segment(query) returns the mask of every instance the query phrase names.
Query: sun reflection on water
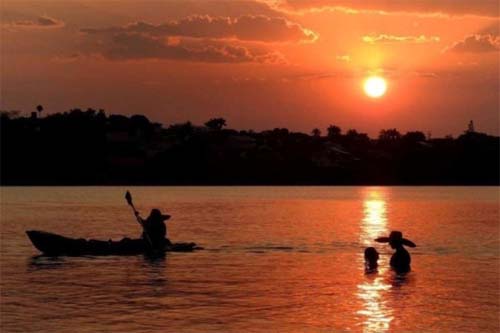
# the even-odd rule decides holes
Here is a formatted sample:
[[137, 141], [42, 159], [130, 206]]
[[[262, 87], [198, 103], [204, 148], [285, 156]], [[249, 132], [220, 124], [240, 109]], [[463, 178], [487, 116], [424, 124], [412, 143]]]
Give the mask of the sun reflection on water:
[[[389, 330], [391, 321], [393, 320], [392, 309], [388, 307], [385, 298], [386, 293], [391, 287], [380, 275], [387, 271], [387, 260], [382, 256], [379, 261], [379, 269], [378, 276], [374, 275], [367, 276], [364, 282], [359, 284], [357, 294], [358, 298], [363, 302], [363, 308], [356, 312], [363, 317], [364, 332], [384, 332]], [[387, 194], [384, 189], [376, 188], [368, 188], [363, 194], [363, 218], [361, 222], [360, 243], [364, 246], [373, 246], [375, 238], [387, 234], [386, 199]], [[363, 254], [361, 253], [361, 260], [363, 260]]]
[[356, 313], [365, 317], [363, 323], [364, 327], [363, 332], [383, 332], [388, 331], [390, 327], [390, 323], [393, 319], [392, 313], [392, 309], [387, 306], [387, 303], [384, 298], [386, 293], [391, 287], [389, 284], [385, 283], [382, 277], [378, 277], [370, 281], [358, 285], [358, 291], [357, 295], [363, 302], [363, 308]]
[[364, 197], [363, 202], [363, 217], [361, 225], [361, 231], [360, 235], [362, 244], [366, 246], [373, 246], [373, 240], [379, 236], [387, 234], [386, 202], [385, 200], [386, 196], [384, 189], [375, 188], [366, 190], [363, 194]]

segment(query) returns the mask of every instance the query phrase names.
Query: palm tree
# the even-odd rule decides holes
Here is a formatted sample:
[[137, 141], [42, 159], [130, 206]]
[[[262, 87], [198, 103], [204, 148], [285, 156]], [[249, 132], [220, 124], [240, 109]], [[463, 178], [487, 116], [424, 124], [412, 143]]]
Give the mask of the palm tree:
[[346, 132], [345, 136], [348, 142], [354, 142], [358, 144], [361, 144], [368, 143], [370, 140], [367, 134], [365, 133], [360, 133], [358, 132], [354, 129], [350, 129]]
[[41, 118], [41, 113], [44, 109], [42, 105], [38, 105], [36, 108], [36, 109], [38, 112]]
[[315, 137], [320, 137], [321, 135], [321, 130], [317, 128], [314, 128], [311, 133], [313, 133], [311, 134]]
[[333, 125], [330, 125], [327, 129], [327, 134], [328, 138], [332, 139], [335, 138], [339, 137], [341, 134], [341, 128], [337, 126]]

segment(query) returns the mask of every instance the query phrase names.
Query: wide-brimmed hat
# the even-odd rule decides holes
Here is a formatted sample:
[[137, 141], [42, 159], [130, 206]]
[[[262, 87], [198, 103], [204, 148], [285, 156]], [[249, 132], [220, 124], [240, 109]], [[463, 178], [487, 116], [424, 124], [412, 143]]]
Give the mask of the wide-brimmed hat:
[[152, 209], [150, 214], [150, 218], [161, 219], [163, 221], [170, 219], [170, 215], [163, 215], [160, 211], [159, 209]]
[[412, 247], [416, 247], [416, 244], [409, 240], [404, 238], [402, 232], [398, 231], [391, 231], [389, 237], [380, 237], [375, 239], [376, 242], [385, 243], [391, 243], [395, 244], [399, 243], [406, 246]]

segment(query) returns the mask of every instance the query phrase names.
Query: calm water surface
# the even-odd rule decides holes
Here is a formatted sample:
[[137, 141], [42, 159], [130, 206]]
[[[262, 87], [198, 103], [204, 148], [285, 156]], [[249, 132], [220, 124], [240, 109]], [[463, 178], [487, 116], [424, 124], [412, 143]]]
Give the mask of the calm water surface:
[[[171, 253], [163, 259], [153, 260], [141, 256], [60, 258], [39, 257], [24, 233], [26, 229], [40, 229], [70, 236], [103, 239], [139, 236], [140, 230], [123, 198], [125, 188], [76, 187], [56, 188], [1, 188], [0, 301], [0, 332], [454, 332], [499, 332], [500, 266], [499, 187], [143, 187], [131, 188], [137, 208], [145, 215], [152, 207], [159, 207], [173, 216], [169, 223], [170, 238], [175, 241], [195, 241], [206, 249], [195, 253]], [[375, 237], [388, 234], [392, 230], [400, 230], [419, 246], [411, 250], [413, 271], [404, 278], [397, 278], [387, 267], [391, 251], [387, 245], [373, 243]], [[381, 254], [379, 274], [365, 275], [363, 268], [363, 248], [374, 245]]]

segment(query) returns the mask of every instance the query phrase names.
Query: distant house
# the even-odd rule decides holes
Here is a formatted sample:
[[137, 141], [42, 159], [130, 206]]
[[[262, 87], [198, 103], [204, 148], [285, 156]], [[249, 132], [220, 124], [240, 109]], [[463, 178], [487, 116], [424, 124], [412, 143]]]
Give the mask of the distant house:
[[341, 145], [334, 143], [328, 142], [324, 144], [323, 149], [315, 153], [312, 157], [313, 162], [319, 167], [324, 168], [336, 167], [343, 166], [348, 162], [359, 160], [349, 152], [344, 149]]
[[352, 154], [345, 150], [341, 145], [329, 142], [328, 141], [325, 145], [326, 150], [336, 155], [342, 155], [346, 157], [348, 157], [352, 156]]

